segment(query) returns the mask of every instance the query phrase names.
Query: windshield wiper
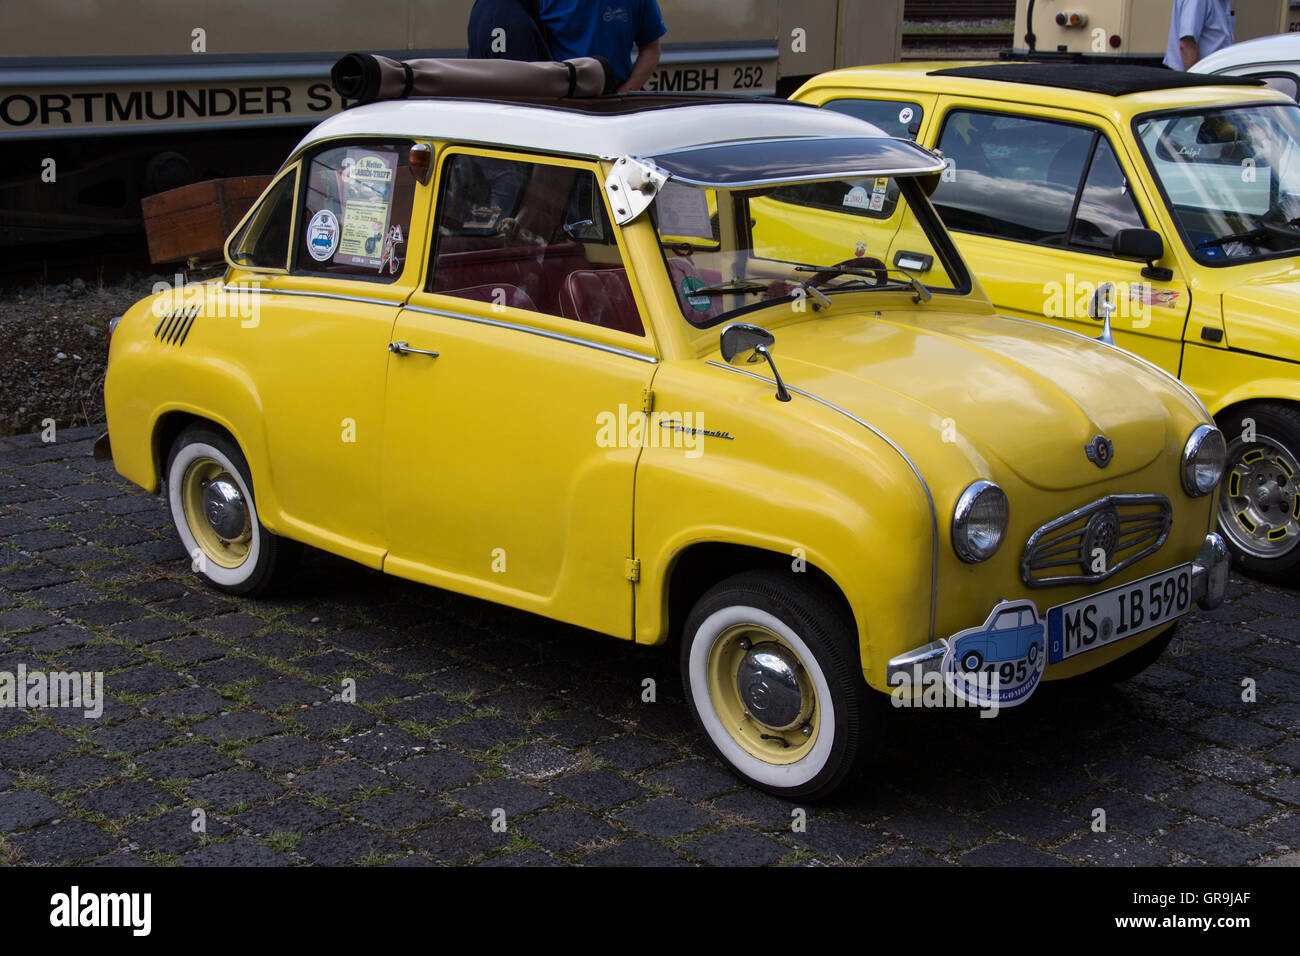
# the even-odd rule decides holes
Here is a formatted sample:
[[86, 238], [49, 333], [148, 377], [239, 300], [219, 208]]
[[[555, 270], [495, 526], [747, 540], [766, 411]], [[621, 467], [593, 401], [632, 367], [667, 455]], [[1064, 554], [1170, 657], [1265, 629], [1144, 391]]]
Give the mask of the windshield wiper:
[[903, 277], [902, 281], [893, 283], [883, 282], [864, 286], [871, 289], [896, 291], [909, 286], [915, 294], [914, 302], [929, 302], [932, 297], [930, 290], [911, 272], [897, 268], [863, 267], [843, 265], [825, 267], [807, 266], [796, 266], [795, 271], [817, 273], [800, 285], [815, 291], [815, 286], [844, 275], [849, 275], [872, 278], [877, 277], [879, 273], [896, 274]]
[[767, 291], [770, 285], [747, 279], [737, 279], [726, 282], [703, 286], [689, 290], [689, 295], [755, 294]]

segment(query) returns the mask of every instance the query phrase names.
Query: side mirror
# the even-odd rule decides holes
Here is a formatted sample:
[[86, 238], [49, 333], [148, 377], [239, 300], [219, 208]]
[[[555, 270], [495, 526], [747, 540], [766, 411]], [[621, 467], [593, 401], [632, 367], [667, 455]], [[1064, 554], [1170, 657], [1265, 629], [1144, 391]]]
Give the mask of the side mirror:
[[1115, 345], [1111, 328], [1111, 318], [1117, 310], [1117, 304], [1115, 300], [1117, 293], [1115, 285], [1110, 282], [1103, 282], [1098, 285], [1089, 302], [1088, 311], [1091, 318], [1103, 321], [1103, 328], [1098, 340], [1108, 345]]
[[720, 347], [723, 358], [730, 365], [753, 364], [765, 360], [769, 364], [777, 385], [776, 398], [784, 403], [790, 401], [791, 397], [776, 367], [769, 350], [775, 340], [774, 334], [760, 327], [745, 323], [731, 323], [723, 329], [720, 339]]
[[733, 323], [724, 328], [720, 340], [721, 351], [725, 362], [732, 365], [753, 364], [763, 360], [763, 356], [758, 351], [759, 347], [768, 348], [774, 344], [775, 338], [773, 334], [762, 328], [751, 324], [741, 323]]
[[1135, 261], [1153, 262], [1163, 257], [1164, 253], [1163, 240], [1159, 233], [1153, 230], [1138, 228], [1130, 228], [1117, 231], [1112, 242], [1112, 254], [1118, 258]]
[[1159, 233], [1150, 229], [1130, 228], [1117, 231], [1112, 242], [1112, 254], [1117, 258], [1134, 261], [1143, 261], [1148, 264], [1142, 271], [1142, 277], [1157, 281], [1166, 282], [1173, 280], [1173, 270], [1155, 265], [1156, 261], [1163, 257], [1165, 251], [1162, 238]]

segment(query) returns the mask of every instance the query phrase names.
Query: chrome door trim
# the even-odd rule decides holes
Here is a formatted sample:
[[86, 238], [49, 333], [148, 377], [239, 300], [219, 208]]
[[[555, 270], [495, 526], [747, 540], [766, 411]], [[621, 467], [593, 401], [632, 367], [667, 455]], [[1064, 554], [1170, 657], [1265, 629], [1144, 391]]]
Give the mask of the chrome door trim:
[[[926, 497], [930, 512], [932, 528], [932, 572], [929, 626], [930, 642], [934, 641], [935, 622], [937, 601], [937, 589], [939, 538], [936, 506], [930, 489], [915, 463], [899, 445], [879, 429], [843, 408], [825, 399], [787, 383], [788, 391], [799, 394], [839, 413], [867, 429], [890, 446], [909, 466]], [[715, 361], [709, 360], [708, 365], [749, 376], [776, 387], [776, 382], [762, 375]]]
[[294, 290], [271, 287], [264, 285], [252, 286], [224, 285], [221, 288], [223, 292], [246, 295], [251, 294], [270, 294], [319, 298], [401, 308], [404, 302], [400, 299], [384, 300], [344, 294], [301, 290]]
[[411, 311], [526, 333], [558, 341], [565, 342], [633, 359], [651, 364], [657, 364], [658, 359], [638, 352], [544, 329], [447, 310], [408, 304], [402, 307]]

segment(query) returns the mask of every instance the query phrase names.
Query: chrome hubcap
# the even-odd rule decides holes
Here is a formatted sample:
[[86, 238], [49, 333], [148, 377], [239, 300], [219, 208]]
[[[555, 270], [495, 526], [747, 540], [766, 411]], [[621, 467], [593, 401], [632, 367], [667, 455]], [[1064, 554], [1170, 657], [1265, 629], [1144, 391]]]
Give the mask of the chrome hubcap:
[[1255, 442], [1247, 443], [1238, 438], [1228, 444], [1229, 469], [1220, 494], [1220, 528], [1238, 549], [1254, 558], [1271, 559], [1284, 555], [1300, 544], [1300, 463], [1286, 445], [1258, 434]]
[[813, 705], [811, 695], [805, 694], [800, 678], [802, 667], [795, 656], [787, 648], [775, 642], [763, 642], [749, 648], [742, 659], [737, 672], [737, 690], [748, 715], [757, 722], [776, 731], [785, 731], [806, 723]]
[[248, 511], [238, 487], [227, 477], [223, 476], [206, 483], [203, 492], [203, 512], [210, 527], [221, 538], [228, 541], [238, 539], [248, 527]]

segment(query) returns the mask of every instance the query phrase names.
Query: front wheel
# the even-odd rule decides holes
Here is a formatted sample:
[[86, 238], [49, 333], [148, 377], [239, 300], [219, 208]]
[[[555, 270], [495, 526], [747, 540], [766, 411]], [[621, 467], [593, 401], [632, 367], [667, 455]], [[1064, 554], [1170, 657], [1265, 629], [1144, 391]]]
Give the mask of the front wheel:
[[1228, 544], [1234, 564], [1248, 574], [1280, 583], [1291, 583], [1300, 564], [1300, 410], [1279, 404], [1260, 403], [1243, 406], [1220, 417], [1219, 425], [1227, 443], [1227, 469], [1219, 493], [1218, 525]]
[[262, 526], [255, 505], [248, 465], [238, 446], [225, 434], [206, 426], [191, 426], [181, 433], [173, 444], [166, 465], [165, 491], [174, 524], [194, 570], [216, 588], [231, 593], [252, 595], [269, 589], [280, 562], [283, 540]]
[[855, 627], [822, 592], [779, 574], [754, 571], [729, 578], [708, 591], [693, 608], [684, 628], [681, 662], [683, 681], [690, 707], [713, 749], [738, 775], [755, 786], [783, 797], [825, 797], [845, 780], [856, 765], [868, 727], [867, 689], [861, 675]]

